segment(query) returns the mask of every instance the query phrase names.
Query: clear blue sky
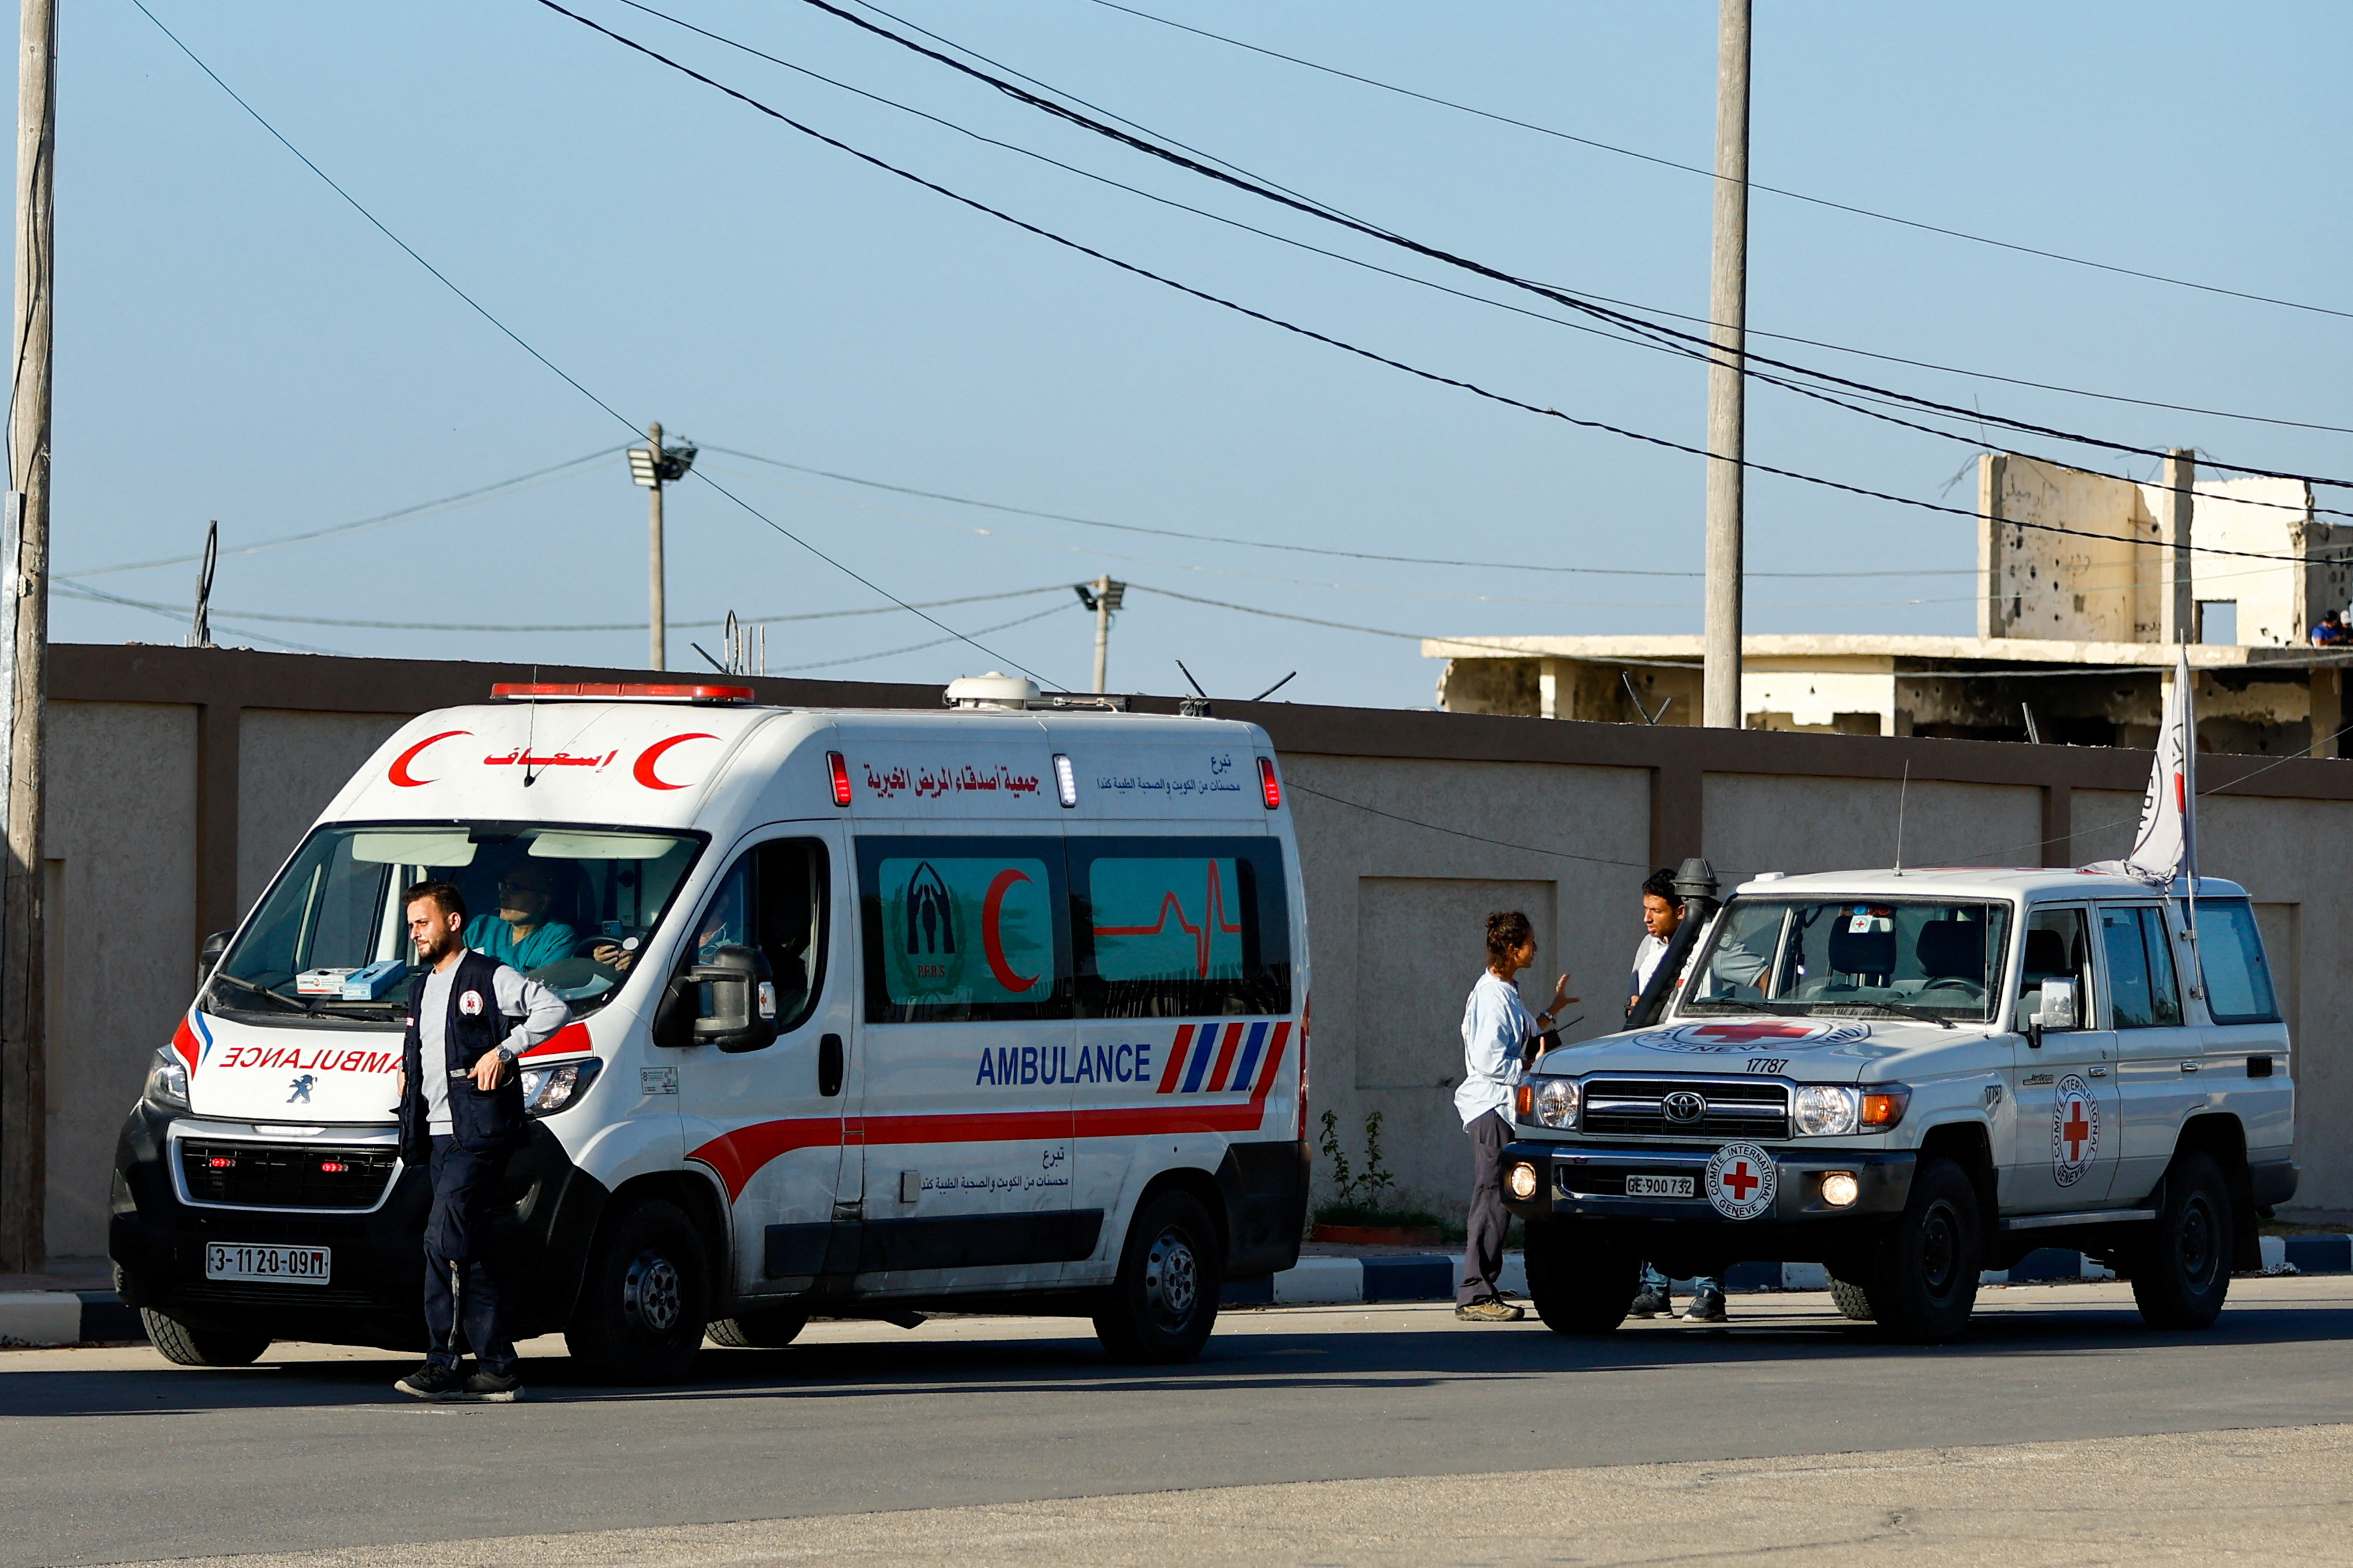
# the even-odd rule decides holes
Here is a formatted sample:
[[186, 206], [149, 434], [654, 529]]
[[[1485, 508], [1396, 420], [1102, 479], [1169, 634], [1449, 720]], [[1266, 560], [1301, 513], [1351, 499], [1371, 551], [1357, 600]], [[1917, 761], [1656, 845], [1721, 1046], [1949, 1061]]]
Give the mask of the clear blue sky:
[[[1198, 596], [1411, 635], [1699, 630], [1698, 579], [1561, 575], [1539, 565], [1698, 571], [1702, 461], [1480, 402], [1199, 303], [1043, 242], [850, 160], [524, 0], [350, 5], [149, 0], [159, 16], [311, 158], [524, 339], [626, 416], [705, 443], [906, 486], [1118, 522], [1334, 548], [1496, 562], [1482, 570], [1398, 566], [1125, 534], [902, 497], [708, 453], [713, 476], [772, 518], [903, 599], [946, 600], [1113, 575]], [[59, 133], [55, 564], [61, 574], [189, 552], [215, 517], [229, 551], [499, 481], [626, 442], [620, 425], [501, 337], [338, 200], [123, 0], [64, 0]], [[1753, 168], [1757, 180], [2053, 250], [2351, 310], [2344, 75], [2353, 10], [2322, 4], [1884, 6], [1757, 4]], [[1528, 277], [1694, 315], [1706, 309], [1710, 181], [1337, 81], [1079, 0], [892, 0], [892, 11], [1070, 92], [1370, 220]], [[1760, 330], [2158, 400], [2353, 426], [2345, 362], [2353, 323], [1992, 250], [1759, 194], [1753, 204], [1750, 323]], [[697, 38], [611, 0], [573, 0], [585, 12], [864, 149], [1101, 249], [1340, 338], [1539, 404], [1690, 443], [1704, 439], [1701, 367], [1382, 278], [1112, 190]], [[641, 664], [643, 630], [436, 633], [239, 620], [237, 610], [357, 620], [642, 626], [645, 506], [617, 454], [527, 489], [353, 535], [224, 559], [214, 597], [219, 640], [363, 653]], [[1712, 160], [1715, 7], [1705, 1], [1482, 5], [1137, 0], [1143, 9], [1561, 130], [1692, 164]], [[1751, 582], [1751, 630], [1969, 631], [1971, 524], [1759, 476], [1750, 485], [1750, 570], [1903, 574]], [[1132, 184], [1430, 278], [1446, 273], [1112, 147], [791, 0], [673, 0], [665, 8], [814, 69]], [[1176, 690], [1178, 656], [1219, 695], [1249, 695], [1294, 668], [1299, 701], [1426, 705], [1438, 668], [1412, 643], [1137, 594], [1113, 633], [1115, 689]], [[670, 596], [674, 621], [869, 609], [883, 601], [704, 486], [671, 492]], [[2348, 437], [2063, 396], [1784, 346], [1795, 359], [2121, 440], [2328, 473], [2353, 471]], [[1970, 503], [1969, 451], [1760, 388], [1751, 394], [1750, 457], [1907, 495]], [[979, 640], [1057, 682], [1086, 684], [1092, 626], [1064, 589], [934, 611], [961, 631], [1069, 606]], [[941, 635], [899, 612], [775, 626], [771, 669], [876, 654]], [[177, 640], [184, 624], [58, 593], [51, 624], [61, 641]], [[809, 672], [938, 680], [994, 662], [953, 644]], [[185, 606], [192, 567], [72, 578], [103, 593]]]

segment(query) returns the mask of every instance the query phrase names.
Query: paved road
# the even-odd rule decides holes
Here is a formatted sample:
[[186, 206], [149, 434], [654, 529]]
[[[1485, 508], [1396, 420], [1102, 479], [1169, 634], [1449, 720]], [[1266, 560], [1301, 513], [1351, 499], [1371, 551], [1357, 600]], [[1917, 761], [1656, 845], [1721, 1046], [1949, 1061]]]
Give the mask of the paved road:
[[[2353, 1414], [2353, 1279], [2241, 1281], [2221, 1326], [2204, 1336], [2147, 1331], [2117, 1285], [1989, 1290], [1973, 1342], [1936, 1352], [1880, 1346], [1811, 1294], [1739, 1299], [1731, 1330], [1640, 1324], [1599, 1343], [1561, 1342], [1537, 1327], [1458, 1326], [1443, 1307], [1295, 1309], [1232, 1313], [1198, 1364], [1159, 1374], [1107, 1367], [1079, 1325], [1039, 1320], [953, 1320], [915, 1330], [821, 1324], [787, 1352], [710, 1352], [708, 1381], [682, 1390], [609, 1391], [566, 1385], [560, 1359], [529, 1363], [536, 1400], [515, 1407], [424, 1407], [388, 1391], [404, 1361], [307, 1346], [270, 1365], [225, 1373], [167, 1369], [148, 1351], [11, 1352], [0, 1365], [0, 1565], [114, 1563], [212, 1554], [356, 1549], [337, 1562], [400, 1563], [384, 1545], [553, 1532], [627, 1531], [628, 1535], [407, 1555], [414, 1562], [772, 1562], [918, 1522], [833, 1518], [716, 1533], [667, 1528], [915, 1509], [961, 1563], [1050, 1560], [1052, 1542], [1141, 1529], [1175, 1550], [1188, 1531], [1290, 1542], [1271, 1561], [1508, 1561], [1615, 1560], [1540, 1535], [1606, 1516], [1633, 1542], [1659, 1545], [1704, 1529], [1785, 1532], [1794, 1546], [1910, 1538], [1874, 1473], [1900, 1474], [1949, 1523], [2035, 1505], [2037, 1521], [2082, 1513], [2142, 1554], [2221, 1527], [2214, 1508], [2261, 1501], [2274, 1528], [2345, 1530], [2344, 1488], [2311, 1479], [2344, 1475]], [[2194, 1468], [2213, 1506], [2179, 1512], [2182, 1452], [2129, 1439], [2294, 1426], [2210, 1443]], [[1798, 1512], [1782, 1473], [1849, 1478], [1841, 1500]], [[1494, 1509], [1532, 1495], [1554, 1499], [1500, 1543]], [[1958, 1458], [1932, 1451], [2031, 1442], [2071, 1447]], [[1339, 1552], [1334, 1530], [1377, 1530], [1384, 1517], [1397, 1529]], [[1455, 1484], [1310, 1485], [1447, 1476]], [[1132, 1494], [1252, 1488], [1155, 1502]], [[1113, 1560], [1099, 1538], [1067, 1559]], [[1700, 1461], [1695, 1472], [1622, 1468]], [[2325, 1504], [2324, 1519], [2278, 1504]]]

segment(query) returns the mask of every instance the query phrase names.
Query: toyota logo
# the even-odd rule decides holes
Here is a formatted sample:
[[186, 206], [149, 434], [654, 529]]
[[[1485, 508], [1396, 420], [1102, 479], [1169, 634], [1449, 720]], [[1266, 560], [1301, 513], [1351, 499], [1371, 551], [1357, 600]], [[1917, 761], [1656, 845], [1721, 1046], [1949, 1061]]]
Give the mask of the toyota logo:
[[1699, 1122], [1707, 1113], [1707, 1102], [1702, 1095], [1694, 1091], [1683, 1090], [1667, 1094], [1662, 1102], [1663, 1113], [1668, 1121], [1678, 1123], [1690, 1124]]

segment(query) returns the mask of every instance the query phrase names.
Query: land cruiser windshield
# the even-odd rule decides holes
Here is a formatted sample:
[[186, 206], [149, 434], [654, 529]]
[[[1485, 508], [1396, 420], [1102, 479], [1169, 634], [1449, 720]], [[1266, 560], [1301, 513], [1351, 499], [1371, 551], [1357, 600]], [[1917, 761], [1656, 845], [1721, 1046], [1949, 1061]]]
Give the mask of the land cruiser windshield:
[[465, 942], [547, 984], [570, 1004], [575, 1016], [596, 1009], [625, 979], [702, 847], [702, 836], [509, 823], [330, 826], [307, 839], [215, 973], [203, 1003], [207, 1010], [258, 1021], [305, 1019], [378, 1026], [405, 1017], [413, 951], [406, 941], [401, 893], [418, 880], [445, 879], [459, 887], [468, 909]]
[[1759, 1012], [1863, 1016], [1897, 1014], [1982, 1022], [1998, 1016], [2010, 909], [2006, 902], [1908, 901], [1876, 899], [1819, 902], [1740, 898], [1729, 902], [1695, 968], [1696, 978], [1680, 1010], [1686, 1013]]

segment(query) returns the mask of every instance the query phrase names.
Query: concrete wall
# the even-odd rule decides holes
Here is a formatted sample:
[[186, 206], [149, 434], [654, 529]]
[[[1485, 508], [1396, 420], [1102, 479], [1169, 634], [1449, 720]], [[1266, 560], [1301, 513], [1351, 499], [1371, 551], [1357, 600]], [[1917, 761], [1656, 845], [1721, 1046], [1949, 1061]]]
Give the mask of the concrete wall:
[[[2075, 864], [2124, 852], [2137, 820], [2147, 755], [2111, 750], [1223, 703], [1218, 712], [1264, 724], [1282, 751], [1303, 852], [1314, 957], [1313, 1112], [1335, 1111], [1351, 1158], [1360, 1163], [1366, 1115], [1380, 1110], [1398, 1198], [1446, 1213], [1462, 1203], [1464, 1147], [1450, 1099], [1461, 1074], [1461, 1007], [1482, 966], [1483, 916], [1500, 907], [1525, 910], [1543, 947], [1529, 991], [1572, 973], [1571, 1038], [1605, 1033], [1620, 1016], [1638, 929], [1637, 886], [1651, 867], [1704, 853], [1725, 878], [1883, 865], [1894, 856], [1900, 799], [1906, 864]], [[417, 710], [480, 699], [491, 680], [528, 674], [484, 666], [319, 659], [209, 650], [58, 647], [53, 658], [50, 757], [47, 1216], [53, 1256], [101, 1251], [111, 1144], [146, 1065], [187, 1002], [196, 942], [240, 913], [351, 770], [396, 722], [403, 700]], [[2255, 897], [2296, 1043], [2304, 1206], [2353, 1209], [2353, 923], [2337, 909], [2353, 835], [2353, 763], [2200, 757], [2205, 868], [2245, 882]], [[763, 700], [811, 704], [936, 708], [938, 689], [758, 680]], [[543, 671], [544, 679], [628, 679], [628, 672]]]

